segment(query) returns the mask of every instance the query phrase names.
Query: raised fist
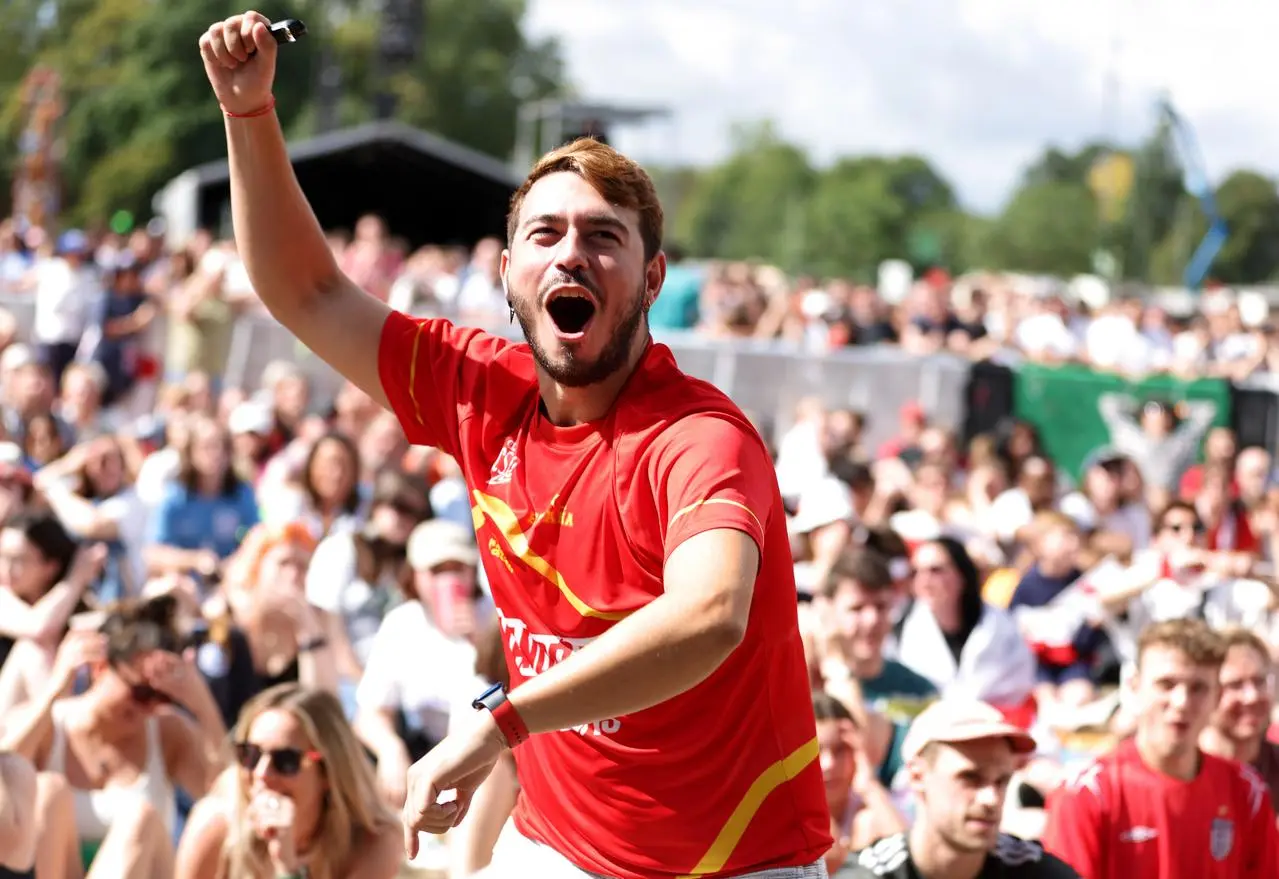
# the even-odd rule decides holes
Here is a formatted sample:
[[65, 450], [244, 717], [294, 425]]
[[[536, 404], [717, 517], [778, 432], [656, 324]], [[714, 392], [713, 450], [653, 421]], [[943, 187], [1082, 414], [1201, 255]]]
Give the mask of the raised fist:
[[263, 109], [271, 102], [278, 47], [270, 31], [270, 21], [259, 13], [250, 11], [213, 24], [200, 38], [199, 44], [207, 76], [222, 107], [231, 114], [248, 114]]

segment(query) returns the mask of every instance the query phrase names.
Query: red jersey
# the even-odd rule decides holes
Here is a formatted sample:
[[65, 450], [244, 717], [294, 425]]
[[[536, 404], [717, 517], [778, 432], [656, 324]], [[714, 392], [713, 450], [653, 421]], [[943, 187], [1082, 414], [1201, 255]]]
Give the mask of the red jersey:
[[1279, 839], [1266, 785], [1251, 767], [1201, 753], [1201, 768], [1194, 780], [1186, 782], [1152, 770], [1141, 759], [1132, 739], [1122, 742], [1115, 751], [1095, 763], [1050, 797], [1048, 823], [1042, 840], [1046, 849], [1072, 865], [1083, 879], [1180, 879], [1271, 879], [1279, 875]]
[[719, 391], [680, 372], [668, 348], [651, 344], [608, 415], [592, 423], [559, 429], [544, 418], [530, 348], [443, 321], [411, 319], [395, 313], [384, 327], [378, 356], [382, 385], [411, 443], [439, 447], [458, 461], [469, 487], [481, 553], [502, 626], [513, 688], [554, 665], [663, 593], [663, 564], [680, 542], [709, 529], [730, 528], [748, 533], [760, 547], [760, 563], [745, 638], [716, 671], [694, 689], [644, 711], [531, 738], [514, 751], [522, 790], [513, 819], [524, 836], [548, 845], [585, 870], [620, 877], [719, 875], [817, 862], [832, 845], [805, 659], [798, 628], [793, 570], [781, 499], [766, 446], [740, 410]]

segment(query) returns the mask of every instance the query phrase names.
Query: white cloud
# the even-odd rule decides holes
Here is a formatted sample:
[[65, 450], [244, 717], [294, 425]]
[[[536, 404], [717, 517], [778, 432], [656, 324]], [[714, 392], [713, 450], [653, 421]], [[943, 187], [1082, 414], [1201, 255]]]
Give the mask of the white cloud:
[[[714, 161], [726, 153], [731, 122], [769, 118], [822, 162], [844, 153], [915, 151], [928, 156], [951, 178], [967, 203], [986, 210], [999, 206], [1022, 168], [1050, 142], [1070, 148], [1109, 133], [1131, 142], [1152, 129], [1155, 97], [1166, 90], [1198, 136], [1210, 175], [1217, 177], [1236, 166], [1275, 171], [1279, 152], [1279, 118], [1268, 112], [1272, 102], [1271, 43], [1279, 25], [1279, 4], [1266, 0], [1078, 0], [1068, 3], [1008, 0], [774, 0], [531, 0], [528, 24], [533, 33], [561, 38], [572, 79], [584, 97], [670, 107], [673, 118], [641, 130], [619, 132], [619, 145], [643, 160]], [[1118, 87], [1108, 101], [1106, 83], [1113, 70]]]

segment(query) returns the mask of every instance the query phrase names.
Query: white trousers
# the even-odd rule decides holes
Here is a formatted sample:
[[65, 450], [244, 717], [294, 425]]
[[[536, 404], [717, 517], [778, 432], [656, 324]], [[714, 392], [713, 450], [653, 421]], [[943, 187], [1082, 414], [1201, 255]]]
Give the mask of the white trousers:
[[[490, 865], [475, 875], [472, 879], [527, 879], [532, 876], [541, 879], [609, 879], [609, 877], [583, 870], [551, 848], [528, 839], [516, 830], [513, 822], [508, 821], [497, 842]], [[734, 879], [828, 879], [824, 861], [805, 866], [774, 868], [740, 875]]]

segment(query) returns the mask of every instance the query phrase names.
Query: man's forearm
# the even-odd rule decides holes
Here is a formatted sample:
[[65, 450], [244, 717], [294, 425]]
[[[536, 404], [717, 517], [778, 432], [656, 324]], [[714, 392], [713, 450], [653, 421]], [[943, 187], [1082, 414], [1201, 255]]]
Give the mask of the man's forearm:
[[591, 644], [514, 689], [508, 698], [532, 734], [562, 730], [643, 710], [689, 690], [714, 672], [740, 641], [742, 631], [715, 612], [668, 592], [617, 624]]
[[302, 191], [289, 160], [285, 139], [274, 114], [250, 119], [226, 119], [233, 223], [237, 246], [258, 296], [272, 313], [286, 312], [303, 304], [311, 296], [326, 289], [340, 274], [323, 232]]

